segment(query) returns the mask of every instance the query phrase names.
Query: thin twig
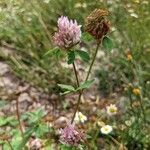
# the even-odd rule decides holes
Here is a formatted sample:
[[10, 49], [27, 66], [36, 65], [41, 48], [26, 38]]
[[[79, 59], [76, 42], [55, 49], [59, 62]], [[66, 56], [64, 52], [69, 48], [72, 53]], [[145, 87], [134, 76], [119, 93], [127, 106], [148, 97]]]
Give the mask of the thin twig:
[[17, 117], [19, 124], [19, 126], [21, 133], [23, 139], [23, 129], [21, 123], [20, 115], [19, 106], [19, 102], [17, 97], [16, 104], [16, 111]]
[[10, 95], [9, 94], [8, 91], [7, 86], [2, 76], [0, 74], [0, 78], [3, 84], [6, 94]]
[[114, 143], [120, 146], [120, 143], [110, 135], [109, 136]]

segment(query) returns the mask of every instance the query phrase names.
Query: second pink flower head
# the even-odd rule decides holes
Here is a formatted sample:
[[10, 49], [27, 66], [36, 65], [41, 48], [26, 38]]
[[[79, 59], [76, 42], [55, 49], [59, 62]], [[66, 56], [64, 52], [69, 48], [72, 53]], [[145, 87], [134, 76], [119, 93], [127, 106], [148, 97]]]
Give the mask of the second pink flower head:
[[57, 31], [53, 37], [54, 44], [62, 49], [69, 49], [71, 48], [80, 42], [81, 34], [81, 25], [78, 25], [75, 19], [73, 22], [73, 20], [69, 20], [68, 17], [62, 16], [58, 19], [57, 24], [58, 22], [58, 33]]
[[69, 123], [64, 129], [61, 129], [61, 131], [60, 142], [67, 145], [77, 146], [82, 142], [84, 141], [85, 137], [84, 133], [83, 132], [76, 129], [74, 125]]

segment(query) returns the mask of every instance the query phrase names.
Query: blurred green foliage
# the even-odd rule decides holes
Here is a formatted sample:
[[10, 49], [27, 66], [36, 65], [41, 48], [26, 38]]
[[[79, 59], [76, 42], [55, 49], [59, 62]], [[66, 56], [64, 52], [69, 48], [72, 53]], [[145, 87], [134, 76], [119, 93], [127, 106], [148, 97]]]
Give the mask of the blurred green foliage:
[[[53, 53], [50, 55], [45, 55], [49, 50], [53, 50], [52, 36], [57, 29], [56, 25], [58, 17], [62, 15], [66, 15], [73, 19], [77, 19], [78, 23], [82, 25], [82, 29], [84, 32], [84, 22], [89, 13], [96, 8], [106, 8], [110, 11], [111, 31], [109, 35], [113, 40], [113, 51], [104, 53], [98, 65], [97, 76], [99, 80], [99, 88], [101, 93], [107, 96], [115, 91], [123, 92], [125, 86], [131, 83], [133, 87], [135, 86], [140, 88], [142, 93], [140, 98], [145, 105], [144, 106], [145, 110], [148, 110], [150, 93], [149, 94], [150, 86], [150, 27], [150, 0], [69, 0], [36, 0], [32, 1], [26, 0], [0, 0], [0, 45], [15, 52], [7, 56], [2, 50], [0, 54], [0, 58], [6, 61], [11, 67], [15, 74], [23, 80], [27, 81], [34, 85], [41, 87], [43, 90], [52, 92], [57, 90], [56, 83], [63, 83], [71, 82], [72, 73], [63, 67], [64, 60], [63, 54], [61, 54], [61, 61], [56, 58], [58, 57], [53, 57]], [[144, 132], [139, 132], [139, 130], [132, 130], [136, 128], [137, 122], [134, 122], [133, 127], [127, 128], [129, 129], [126, 133], [125, 137], [127, 147], [132, 149], [131, 147], [139, 149], [145, 148], [143, 145], [149, 146], [147, 141], [148, 137], [144, 138]], [[90, 43], [92, 48], [93, 39], [88, 36], [83, 36], [82, 39], [83, 45], [91, 52], [87, 45]], [[1, 118], [1, 124], [11, 123], [4, 118]], [[133, 58], [132, 62], [126, 58], [129, 53]], [[41, 135], [41, 132], [48, 132], [39, 130], [37, 135]], [[143, 128], [139, 120], [139, 128]], [[145, 115], [149, 116], [149, 112]], [[136, 100], [135, 96], [133, 100]], [[35, 119], [37, 118], [33, 115]], [[135, 135], [139, 134], [139, 136]]]
[[[100, 66], [108, 66], [103, 68], [98, 71], [98, 76], [100, 80], [100, 89], [105, 93], [109, 94], [117, 88], [121, 86], [130, 82], [135, 82], [140, 81], [139, 86], [146, 87], [148, 82], [150, 78], [150, 69], [149, 65], [150, 59], [150, 34], [149, 30], [150, 22], [150, 14], [149, 16], [150, 9], [150, 5], [149, 1], [140, 1], [136, 0], [128, 1], [119, 1], [115, 0], [108, 5], [111, 14], [110, 18], [113, 26], [111, 36], [113, 37], [113, 41], [115, 45], [114, 50], [110, 56], [105, 56], [101, 61]], [[136, 64], [136, 73], [133, 77], [131, 69], [132, 68], [131, 64], [127, 59], [127, 54], [131, 54], [134, 60], [134, 64]]]
[[[2, 0], [0, 3], [0, 35], [1, 43], [5, 43], [13, 45], [16, 50], [16, 55], [5, 57], [2, 53], [1, 56], [7, 60], [16, 74], [23, 79], [28, 81], [32, 81], [33, 84], [46, 88], [48, 87], [52, 89], [55, 82], [60, 80], [63, 78], [64, 82], [68, 81], [69, 76], [66, 75], [70, 73], [66, 69], [62, 68], [60, 62], [53, 57], [43, 57], [45, 53], [53, 47], [52, 42], [52, 36], [56, 29], [56, 22], [58, 17], [62, 15], [66, 15], [70, 18], [75, 18], [79, 23], [83, 25], [84, 30], [84, 22], [85, 18], [93, 9], [98, 8], [107, 8], [110, 12], [110, 19], [112, 23], [112, 29], [111, 36], [114, 37], [115, 48], [112, 55], [116, 57], [115, 61], [111, 65], [109, 60], [109, 66], [115, 65], [115, 68], [112, 73], [115, 71], [115, 73], [121, 72], [125, 70], [125, 66], [122, 60], [122, 56], [123, 56], [126, 49], [130, 49], [135, 59], [141, 64], [142, 68], [141, 73], [145, 79], [149, 79], [150, 76], [148, 72], [149, 70], [148, 64], [149, 60], [150, 34], [149, 30], [150, 22], [149, 12], [150, 8], [149, 1], [141, 1], [135, 0], [129, 1], [124, 1], [116, 0], [112, 1], [108, 0], [107, 1], [101, 0], [89, 1], [91, 0], [82, 0], [78, 1], [74, 0], [44, 0], [26, 1], [22, 0], [18, 1], [14, 0]], [[116, 68], [116, 64], [120, 64], [117, 66]], [[104, 82], [104, 86], [106, 86]]]

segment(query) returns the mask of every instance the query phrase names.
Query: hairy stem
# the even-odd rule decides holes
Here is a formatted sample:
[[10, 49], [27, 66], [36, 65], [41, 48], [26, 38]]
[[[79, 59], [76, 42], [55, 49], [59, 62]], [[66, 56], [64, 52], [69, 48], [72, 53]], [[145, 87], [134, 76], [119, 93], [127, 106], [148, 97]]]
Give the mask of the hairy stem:
[[75, 111], [74, 112], [71, 122], [71, 125], [74, 121], [75, 117], [77, 111], [78, 111], [81, 99], [81, 98], [83, 91], [84, 90], [82, 90], [79, 95], [78, 98], [78, 100]]
[[[77, 106], [74, 113], [72, 118], [71, 123], [73, 123], [76, 113], [79, 107], [80, 99], [81, 99], [82, 91], [79, 91], [79, 94]], [[78, 77], [77, 70], [75, 64], [76, 63], [73, 63], [73, 67], [76, 79], [77, 85], [78, 88], [80, 85]]]
[[[97, 55], [98, 49], [100, 45], [101, 41], [100, 40], [97, 44], [97, 45], [93, 58], [88, 71], [85, 81], [87, 81], [91, 72], [95, 59]], [[74, 112], [71, 122], [71, 125], [74, 121], [75, 117], [77, 111], [78, 111], [81, 99], [81, 97], [83, 93], [84, 90], [81, 90], [79, 93], [78, 100], [75, 111]], [[77, 75], [76, 78], [78, 86], [78, 88], [80, 84], [79, 83], [79, 82]], [[76, 73], [75, 73], [76, 75], [78, 74]], [[77, 69], [73, 69], [75, 70]], [[77, 71], [73, 71], [75, 72]], [[74, 67], [74, 64], [73, 65]]]
[[16, 104], [16, 111], [17, 117], [19, 124], [19, 126], [21, 133], [23, 139], [23, 129], [21, 123], [20, 115], [19, 106], [19, 102], [17, 97]]
[[73, 68], [76, 79], [77, 85], [78, 88], [80, 85], [78, 77], [77, 69], [76, 68], [75, 63], [73, 63]]
[[93, 58], [88, 71], [85, 81], [87, 81], [91, 72], [95, 59], [97, 55], [98, 49], [101, 43], [101, 42], [100, 40], [97, 44], [97, 45]]

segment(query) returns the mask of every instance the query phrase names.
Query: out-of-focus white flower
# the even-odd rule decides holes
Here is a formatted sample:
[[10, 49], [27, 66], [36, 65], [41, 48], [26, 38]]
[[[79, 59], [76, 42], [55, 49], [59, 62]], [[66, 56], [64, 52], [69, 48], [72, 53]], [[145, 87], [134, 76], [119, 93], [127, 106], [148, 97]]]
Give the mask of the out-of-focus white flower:
[[129, 14], [130, 13], [134, 13], [134, 9], [128, 9]]
[[85, 3], [83, 3], [82, 7], [85, 8], [87, 7], [87, 4]]
[[29, 22], [33, 19], [29, 17], [27, 19], [28, 23]]
[[80, 3], [76, 3], [75, 5], [75, 9], [76, 8], [82, 7], [82, 4]]
[[118, 109], [116, 106], [117, 105], [111, 104], [110, 105], [106, 107], [107, 113], [109, 115], [115, 115], [117, 113]]
[[149, 1], [147, 0], [142, 1], [143, 4], [149, 4]]
[[135, 3], [139, 3], [141, 1], [137, 0], [134, 0]]
[[135, 13], [132, 13], [129, 15], [135, 18], [138, 18], [138, 15]]
[[48, 4], [50, 1], [51, 0], [44, 0], [43, 2]]
[[75, 6], [75, 8], [80, 8], [81, 7], [86, 8], [87, 6], [87, 4], [85, 3], [76, 3]]
[[102, 134], [107, 134], [111, 133], [113, 129], [112, 126], [108, 125], [105, 125], [100, 129]]
[[75, 116], [75, 121], [76, 123], [80, 122], [85, 123], [83, 122], [87, 121], [87, 117], [80, 112], [77, 112]]
[[34, 149], [40, 149], [42, 147], [42, 143], [40, 139], [36, 138], [37, 139], [32, 139], [34, 140], [30, 141], [29, 146], [31, 150]]

